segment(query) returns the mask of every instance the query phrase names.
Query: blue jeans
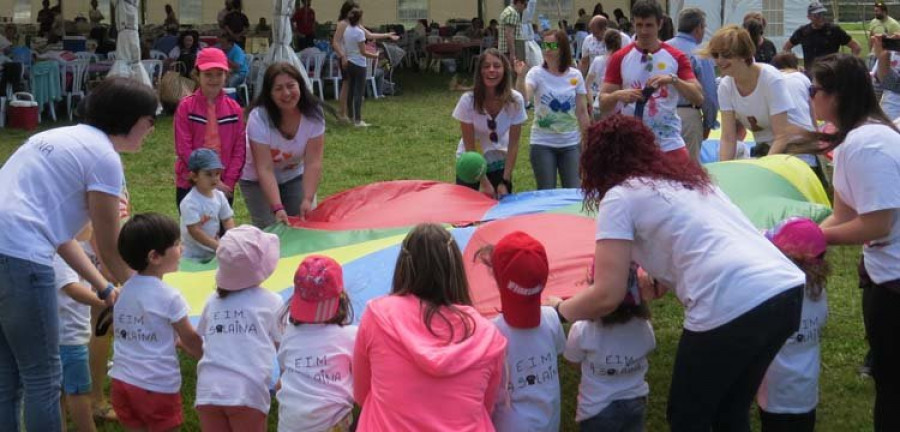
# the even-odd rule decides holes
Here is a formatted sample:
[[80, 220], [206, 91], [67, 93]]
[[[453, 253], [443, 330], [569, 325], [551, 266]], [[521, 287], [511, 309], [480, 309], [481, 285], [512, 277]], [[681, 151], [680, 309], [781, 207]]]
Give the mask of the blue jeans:
[[613, 402], [596, 415], [579, 423], [579, 431], [584, 432], [643, 432], [645, 421], [646, 397], [638, 397], [638, 398], [619, 400]]
[[578, 188], [580, 184], [579, 167], [580, 145], [575, 145], [564, 147], [552, 147], [540, 145], [530, 145], [530, 158], [538, 190], [556, 188], [557, 171], [563, 188]]
[[0, 431], [19, 431], [18, 406], [19, 397], [24, 389], [24, 421], [27, 431], [57, 431], [61, 430], [60, 417], [60, 397], [61, 371], [59, 350], [57, 301], [54, 283], [54, 271], [51, 267], [0, 254]]

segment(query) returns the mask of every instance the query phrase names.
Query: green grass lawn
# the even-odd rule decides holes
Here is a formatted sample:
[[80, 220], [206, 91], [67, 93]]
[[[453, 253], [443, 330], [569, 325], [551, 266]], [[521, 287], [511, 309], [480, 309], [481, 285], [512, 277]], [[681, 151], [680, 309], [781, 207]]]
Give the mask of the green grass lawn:
[[[398, 79], [402, 87], [402, 95], [363, 103], [364, 119], [374, 127], [359, 129], [339, 125], [328, 119], [323, 179], [319, 191], [320, 200], [344, 189], [377, 181], [400, 179], [430, 179], [452, 182], [454, 154], [459, 138], [459, 125], [450, 115], [460, 94], [447, 91], [448, 75], [401, 73]], [[834, 271], [827, 289], [831, 314], [822, 339], [821, 399], [818, 409], [818, 431], [849, 431], [872, 430], [871, 413], [874, 392], [871, 380], [859, 377], [856, 370], [865, 353], [861, 315], [860, 297], [855, 271], [859, 248], [831, 248], [829, 255]], [[173, 171], [174, 154], [171, 117], [159, 118], [155, 130], [145, 143], [141, 153], [123, 157], [135, 212], [158, 211], [175, 217]], [[665, 410], [673, 358], [681, 329], [682, 309], [672, 295], [651, 305], [658, 347], [650, 359], [648, 431], [666, 430]], [[573, 421], [580, 370], [560, 360], [560, 373], [563, 391], [563, 431], [577, 430]], [[200, 430], [193, 406], [197, 362], [182, 357], [185, 430]], [[528, 158], [528, 129], [526, 126], [514, 178], [516, 190], [533, 190], [535, 186]], [[4, 161], [29, 134], [2, 128], [0, 132], [0, 161]], [[235, 205], [238, 223], [249, 223], [249, 217], [239, 197]], [[273, 406], [270, 417], [270, 430], [275, 428], [277, 408]], [[122, 430], [117, 425], [102, 424], [100, 431]], [[734, 260], [741, 260], [740, 252], [735, 250]]]

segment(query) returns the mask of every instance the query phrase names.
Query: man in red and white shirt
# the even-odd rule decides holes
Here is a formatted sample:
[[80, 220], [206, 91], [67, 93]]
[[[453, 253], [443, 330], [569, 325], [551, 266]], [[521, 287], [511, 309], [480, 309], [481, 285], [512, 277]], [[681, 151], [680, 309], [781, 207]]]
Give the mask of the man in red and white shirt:
[[[681, 121], [677, 114], [679, 94], [697, 107], [703, 103], [702, 89], [693, 72], [689, 58], [679, 50], [658, 39], [658, 33], [663, 17], [662, 9], [655, 0], [640, 0], [635, 2], [632, 10], [636, 41], [613, 54], [608, 64], [601, 92], [601, 112], [610, 112], [619, 102], [623, 105], [622, 114], [635, 115], [636, 107], [640, 107], [637, 114], [643, 111], [642, 120], [654, 133], [662, 150], [675, 157], [689, 159], [681, 133]], [[650, 87], [654, 92], [645, 100], [641, 90]]]

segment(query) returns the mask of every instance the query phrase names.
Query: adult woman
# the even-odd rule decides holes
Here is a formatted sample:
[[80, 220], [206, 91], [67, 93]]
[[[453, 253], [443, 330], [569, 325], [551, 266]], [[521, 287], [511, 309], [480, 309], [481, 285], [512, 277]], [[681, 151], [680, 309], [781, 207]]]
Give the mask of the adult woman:
[[242, 0], [231, 0], [231, 10], [225, 15], [222, 27], [226, 34], [232, 38], [242, 49], [245, 47], [245, 39], [250, 27], [250, 23], [247, 15], [242, 12]]
[[487, 162], [487, 171], [480, 183], [468, 184], [457, 178], [457, 184], [464, 185], [476, 190], [480, 189], [492, 196], [502, 197], [512, 192], [512, 175], [516, 162], [522, 125], [527, 119], [524, 100], [521, 93], [512, 89], [512, 72], [508, 59], [495, 48], [490, 48], [478, 57], [473, 91], [464, 93], [459, 100], [452, 116], [459, 121], [462, 136], [457, 149], [457, 157], [468, 151], [476, 151], [480, 147]]
[[761, 156], [770, 153], [783, 153], [791, 136], [814, 128], [811, 118], [794, 104], [787, 89], [784, 78], [778, 70], [767, 64], [754, 63], [755, 46], [747, 31], [735, 25], [729, 25], [718, 30], [708, 44], [703, 54], [713, 58], [722, 76], [718, 89], [718, 96], [721, 113], [722, 132], [720, 142], [720, 160], [730, 160], [734, 158], [736, 146], [736, 121], [753, 134]]
[[[391, 294], [369, 302], [361, 318], [353, 355], [354, 398], [362, 408], [358, 429], [369, 431], [419, 430], [448, 431], [454, 430], [493, 431], [490, 415], [498, 391], [502, 391], [501, 380], [507, 342], [498, 329], [472, 308], [462, 256], [455, 241], [445, 228], [432, 224], [422, 224], [413, 229], [404, 240], [395, 268]], [[430, 393], [441, 397], [420, 397]]]
[[[768, 366], [789, 335], [799, 328], [805, 274], [775, 248], [728, 199], [699, 164], [679, 162], [663, 156], [652, 133], [638, 118], [616, 115], [591, 126], [582, 158], [582, 186], [588, 207], [598, 210], [594, 274], [607, 275], [565, 302], [551, 299], [561, 316], [568, 320], [597, 319], [614, 311], [624, 298], [632, 259], [656, 279], [642, 276], [641, 297], [645, 302], [671, 287], [685, 308], [684, 327], [674, 364], [668, 411], [671, 430], [734, 430], [749, 430], [749, 406]], [[742, 260], [708, 258], [726, 256], [740, 249]]]
[[158, 101], [152, 89], [131, 79], [116, 78], [104, 81], [88, 95], [84, 106], [85, 124], [58, 128], [34, 135], [13, 154], [0, 170], [0, 180], [4, 186], [0, 195], [0, 281], [0, 421], [0, 430], [19, 430], [19, 391], [24, 388], [24, 422], [27, 430], [42, 431], [60, 430], [60, 365], [58, 335], [58, 314], [52, 260], [56, 252], [110, 304], [115, 300], [114, 287], [98, 272], [73, 237], [90, 221], [93, 225], [100, 258], [116, 282], [125, 282], [132, 272], [116, 251], [119, 229], [119, 194], [125, 182], [119, 152], [138, 152], [147, 134], [153, 129]]
[[168, 54], [168, 62], [175, 62], [183, 64], [180, 69], [184, 76], [189, 77], [194, 68], [197, 55], [199, 51], [199, 35], [197, 31], [193, 30], [190, 30], [180, 33], [177, 44]]
[[617, 8], [613, 11], [615, 20], [621, 31], [625, 31], [625, 28], [629, 22], [628, 18], [624, 14], [623, 10], [621, 8]]
[[[351, 10], [360, 8], [356, 1], [348, 0], [343, 3], [340, 11], [338, 21], [332, 41], [332, 46], [334, 50], [341, 62], [342, 71], [342, 75], [346, 77], [349, 73], [346, 69], [349, 63], [349, 60], [345, 51], [344, 42], [344, 33], [349, 25], [347, 17]], [[347, 116], [348, 108], [348, 102], [349, 80], [343, 80], [339, 97], [339, 106], [340, 118], [345, 121], [350, 122]], [[373, 40], [390, 39], [395, 41], [400, 38], [393, 32], [387, 33], [372, 33], [364, 27], [362, 27], [366, 40]]]
[[179, 22], [177, 18], [174, 10], [170, 4], [166, 4], [164, 8], [165, 10], [166, 17], [163, 24], [165, 28], [166, 27], [172, 26], [177, 28], [179, 26]]
[[556, 187], [557, 172], [565, 189], [578, 187], [578, 162], [582, 132], [589, 124], [586, 99], [586, 87], [582, 76], [578, 69], [572, 67], [572, 53], [566, 33], [560, 29], [545, 32], [542, 44], [543, 65], [527, 71], [525, 63], [520, 61], [516, 63], [517, 90], [525, 95], [526, 101], [534, 100], [535, 118], [532, 125], [530, 157], [538, 189], [551, 189]]
[[748, 19], [743, 22], [743, 28], [747, 30], [752, 40], [756, 47], [756, 50], [754, 58], [757, 63], [771, 63], [777, 52], [773, 42], [767, 39], [763, 36], [764, 32], [764, 26], [761, 21], [754, 19]]
[[368, 59], [377, 60], [379, 54], [367, 51], [365, 43], [366, 38], [364, 28], [361, 23], [363, 12], [360, 8], [354, 8], [347, 14], [347, 26], [343, 34], [344, 53], [342, 58], [347, 62], [343, 69], [347, 72], [344, 81], [349, 81], [348, 90], [348, 113], [350, 119], [356, 127], [365, 127], [369, 125], [362, 121], [361, 111], [363, 98], [364, 98]]
[[103, 14], [98, 9], [98, 0], [91, 0], [90, 5], [91, 8], [89, 12], [89, 20], [92, 28], [100, 25], [100, 23], [104, 18]]
[[[829, 145], [819, 151], [826, 152], [836, 148], [834, 159], [834, 213], [821, 224], [828, 244], [863, 245], [863, 255], [859, 268], [860, 285], [863, 290], [863, 307], [864, 323], [872, 354], [872, 373], [875, 383], [874, 429], [879, 431], [900, 430], [900, 368], [900, 340], [896, 337], [900, 324], [900, 190], [895, 186], [900, 180], [900, 133], [879, 107], [866, 66], [861, 59], [845, 54], [834, 54], [817, 59], [810, 71], [813, 83], [810, 92], [818, 118], [834, 124], [837, 130], [834, 134], [813, 134], [809, 148], [818, 148], [818, 140], [825, 140]], [[881, 49], [881, 39], [875, 38], [872, 45], [877, 55]]]
[[253, 223], [256, 227], [264, 228], [276, 222], [288, 223], [288, 216], [298, 216], [302, 218], [312, 209], [322, 172], [325, 124], [322, 108], [319, 101], [310, 93], [297, 69], [289, 63], [275, 63], [267, 68], [263, 80], [262, 90], [254, 103], [248, 119], [247, 134], [249, 149], [240, 182], [240, 187]]

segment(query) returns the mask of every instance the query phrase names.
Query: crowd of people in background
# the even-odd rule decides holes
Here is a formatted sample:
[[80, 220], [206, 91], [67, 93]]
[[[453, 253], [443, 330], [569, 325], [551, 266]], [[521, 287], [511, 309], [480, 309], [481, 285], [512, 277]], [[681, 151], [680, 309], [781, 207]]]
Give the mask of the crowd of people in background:
[[[243, 49], [250, 25], [240, 0], [228, 0], [218, 18], [222, 31], [218, 46], [201, 48], [197, 32], [180, 30], [173, 8], [166, 4], [166, 35], [155, 45], [199, 84], [196, 91], [178, 102], [172, 136], [178, 221], [156, 213], [131, 214], [119, 153], [137, 152], [155, 125], [159, 100], [150, 87], [121, 77], [104, 80], [83, 101], [83, 123], [30, 136], [0, 170], [0, 299], [0, 430], [19, 430], [21, 400], [27, 430], [60, 430], [68, 412], [79, 431], [94, 431], [92, 394], [106, 375], [91, 372], [93, 329], [115, 328], [110, 391], [114, 417], [128, 429], [170, 430], [183, 424], [181, 371], [176, 348], [197, 359], [196, 407], [203, 430], [265, 431], [271, 401], [269, 378], [278, 359], [279, 430], [559, 430], [562, 401], [557, 360], [559, 354], [582, 369], [575, 419], [583, 431], [645, 429], [648, 357], [657, 346], [647, 304], [672, 291], [684, 310], [683, 328], [674, 357], [666, 417], [671, 430], [750, 430], [750, 405], [756, 400], [763, 431], [814, 431], [819, 390], [821, 330], [827, 319], [827, 245], [861, 245], [859, 280], [875, 393], [874, 426], [877, 431], [900, 430], [900, 340], [900, 191], [892, 186], [900, 182], [900, 56], [892, 47], [900, 28], [880, 2], [870, 25], [872, 66], [859, 59], [860, 45], [826, 17], [827, 8], [812, 0], [807, 19], [777, 52], [761, 12], [748, 13], [740, 24], [724, 25], [706, 41], [707, 16], [700, 8], [684, 8], [673, 20], [655, 0], [635, 0], [629, 18], [618, 8], [609, 17], [598, 2], [591, 15], [580, 9], [574, 27], [534, 29], [534, 0], [513, 0], [489, 26], [475, 18], [467, 35], [497, 38], [475, 61], [473, 88], [461, 95], [451, 114], [460, 126], [456, 183], [499, 199], [514, 192], [514, 172], [529, 108], [533, 110], [529, 158], [538, 189], [579, 188], [597, 219], [593, 259], [580, 292], [568, 299], [541, 296], [550, 274], [544, 245], [524, 232], [513, 232], [475, 254], [496, 282], [503, 311], [490, 322], [474, 309], [460, 247], [444, 227], [426, 223], [413, 228], [401, 243], [389, 295], [370, 301], [356, 325], [340, 264], [326, 256], [307, 256], [294, 272], [292, 296], [285, 302], [261, 286], [279, 264], [279, 240], [260, 230], [313, 212], [323, 174], [327, 108], [308, 88], [300, 70], [290, 63], [269, 64], [248, 113], [224, 91], [244, 81], [249, 70]], [[714, 129], [721, 129], [719, 160], [784, 153], [798, 155], [833, 194], [834, 212], [821, 223], [792, 217], [761, 234], [715, 183], [699, 161], [700, 147]], [[366, 59], [379, 56], [365, 42], [399, 37], [366, 29], [361, 6], [350, 0], [343, 4], [331, 43], [344, 74], [338, 116], [361, 128]], [[184, 259], [204, 263], [217, 258], [216, 288], [194, 327], [183, 295], [161, 279]], [[298, 46], [309, 47], [315, 39], [316, 17], [310, 0], [304, 0], [292, 19]], [[233, 206], [239, 188], [253, 225], [236, 226]], [[46, 0], [38, 21], [51, 37], [58, 16]], [[833, 151], [834, 174], [828, 177], [820, 155]], [[105, 319], [90, 311], [116, 305]], [[104, 20], [93, 1], [91, 23]], [[800, 45], [804, 64], [788, 51]], [[743, 143], [753, 133], [752, 155]], [[531, 43], [541, 56], [530, 60]]]

